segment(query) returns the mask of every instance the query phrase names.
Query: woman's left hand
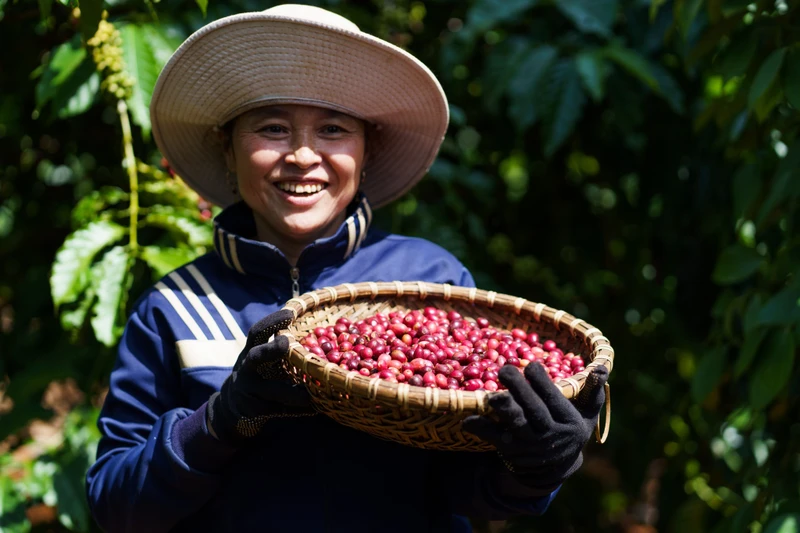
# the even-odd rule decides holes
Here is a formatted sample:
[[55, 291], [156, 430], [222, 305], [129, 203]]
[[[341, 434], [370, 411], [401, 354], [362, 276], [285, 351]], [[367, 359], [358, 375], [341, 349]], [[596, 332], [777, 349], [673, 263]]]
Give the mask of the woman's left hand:
[[588, 376], [585, 386], [573, 402], [566, 399], [552, 381], [541, 364], [533, 363], [524, 368], [524, 377], [516, 368], [505, 366], [499, 371], [499, 380], [509, 391], [504, 394], [495, 394], [488, 400], [498, 420], [478, 415], [467, 417], [463, 423], [463, 429], [494, 445], [507, 467], [527, 485], [549, 491], [554, 490], [579, 468], [583, 461], [582, 450], [594, 430], [600, 410], [605, 402], [604, 386], [608, 378], [608, 370], [600, 365]]

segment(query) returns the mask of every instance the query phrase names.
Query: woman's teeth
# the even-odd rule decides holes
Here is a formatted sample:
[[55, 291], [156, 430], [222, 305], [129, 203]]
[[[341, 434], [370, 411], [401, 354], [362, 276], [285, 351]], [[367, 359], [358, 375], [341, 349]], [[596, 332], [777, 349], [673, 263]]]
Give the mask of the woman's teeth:
[[321, 191], [325, 186], [322, 184], [317, 183], [313, 184], [300, 184], [288, 182], [280, 182], [275, 185], [283, 191], [295, 194], [314, 194]]

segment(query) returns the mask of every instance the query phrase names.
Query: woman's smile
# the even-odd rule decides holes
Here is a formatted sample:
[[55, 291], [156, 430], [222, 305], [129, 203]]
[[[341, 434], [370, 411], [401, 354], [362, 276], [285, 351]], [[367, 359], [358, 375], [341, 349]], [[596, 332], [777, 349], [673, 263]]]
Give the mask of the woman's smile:
[[325, 184], [317, 182], [310, 183], [302, 182], [290, 182], [279, 182], [275, 184], [276, 187], [290, 196], [299, 196], [304, 197], [311, 196], [322, 191], [326, 187]]

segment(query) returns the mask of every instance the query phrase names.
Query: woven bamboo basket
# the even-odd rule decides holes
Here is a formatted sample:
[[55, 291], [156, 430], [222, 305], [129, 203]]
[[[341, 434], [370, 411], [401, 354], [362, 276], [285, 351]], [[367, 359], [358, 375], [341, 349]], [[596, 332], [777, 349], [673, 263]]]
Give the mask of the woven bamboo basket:
[[[565, 351], [581, 354], [588, 364], [584, 371], [555, 383], [565, 397], [572, 399], [580, 392], [589, 373], [600, 364], [612, 369], [615, 350], [597, 328], [563, 311], [516, 297], [485, 290], [422, 282], [366, 282], [325, 288], [290, 299], [284, 306], [295, 314], [295, 321], [280, 333], [289, 336], [290, 346], [286, 367], [293, 379], [306, 385], [316, 409], [338, 422], [380, 438], [419, 448], [456, 451], [491, 451], [494, 447], [461, 430], [462, 419], [473, 414], [490, 414], [489, 396], [508, 392], [469, 391], [419, 387], [361, 375], [355, 371], [347, 371], [308, 351], [298, 341], [318, 327], [332, 325], [342, 316], [354, 322], [378, 313], [419, 309], [429, 305], [446, 311], [455, 310], [468, 320], [484, 317], [495, 327], [505, 329], [519, 328], [553, 340]], [[598, 440], [603, 442], [608, 431], [610, 404], [607, 393], [605, 429], [601, 438], [598, 425]]]

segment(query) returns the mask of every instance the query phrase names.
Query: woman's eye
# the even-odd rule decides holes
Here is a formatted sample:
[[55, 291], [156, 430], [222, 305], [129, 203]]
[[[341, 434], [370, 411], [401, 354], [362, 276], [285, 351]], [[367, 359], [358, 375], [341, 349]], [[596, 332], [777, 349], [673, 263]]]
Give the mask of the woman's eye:
[[323, 128], [323, 132], [327, 134], [333, 134], [340, 133], [344, 131], [340, 126], [336, 125], [328, 125]]
[[273, 134], [279, 134], [284, 132], [284, 128], [282, 126], [278, 125], [267, 125], [261, 128], [262, 133], [263, 132]]

